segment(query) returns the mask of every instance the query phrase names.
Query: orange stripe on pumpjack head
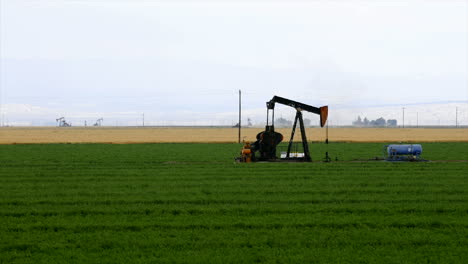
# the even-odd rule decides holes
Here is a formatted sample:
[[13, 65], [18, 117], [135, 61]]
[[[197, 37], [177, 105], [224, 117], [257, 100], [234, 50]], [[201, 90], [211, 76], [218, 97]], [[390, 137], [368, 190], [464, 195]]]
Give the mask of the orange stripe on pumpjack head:
[[324, 106], [320, 107], [320, 123], [321, 127], [324, 127], [327, 121], [328, 115], [328, 106]]

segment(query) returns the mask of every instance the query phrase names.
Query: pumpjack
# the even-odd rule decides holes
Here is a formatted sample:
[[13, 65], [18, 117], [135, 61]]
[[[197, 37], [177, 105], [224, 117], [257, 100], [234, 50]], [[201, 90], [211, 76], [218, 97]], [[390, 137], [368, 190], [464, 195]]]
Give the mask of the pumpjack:
[[59, 117], [61, 118], [57, 118], [56, 121], [59, 127], [71, 127], [71, 123], [68, 123], [66, 122], [64, 117]]
[[99, 118], [93, 126], [102, 126], [102, 124], [103, 118]]
[[[306, 111], [320, 115], [320, 126], [324, 127], [327, 121], [328, 113], [328, 106], [316, 107], [281, 97], [275, 95], [271, 100], [266, 103], [267, 109], [267, 120], [265, 130], [257, 134], [255, 142], [251, 144], [247, 141], [241, 151], [241, 156], [235, 159], [236, 161], [243, 162], [268, 161], [289, 161], [310, 162], [312, 161], [306, 136], [304, 123], [302, 115], [302, 111]], [[275, 131], [274, 126], [274, 110], [277, 103], [290, 106], [296, 109], [296, 114], [292, 129], [291, 135], [285, 155], [278, 158], [276, 152], [278, 144], [283, 141], [283, 135]], [[301, 135], [303, 151], [304, 151], [303, 155], [298, 155], [298, 153], [291, 153], [296, 128], [299, 121], [299, 124]], [[255, 155], [257, 151], [259, 155]], [[269, 118], [271, 114], [271, 119]]]

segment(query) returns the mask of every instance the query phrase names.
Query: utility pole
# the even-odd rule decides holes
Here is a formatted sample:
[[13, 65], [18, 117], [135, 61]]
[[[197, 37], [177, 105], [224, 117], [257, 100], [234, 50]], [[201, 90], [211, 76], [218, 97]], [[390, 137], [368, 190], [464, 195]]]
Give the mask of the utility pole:
[[456, 121], [455, 119], [456, 123], [456, 128], [458, 128], [458, 107], [456, 107]]
[[418, 124], [418, 111], [417, 113], [417, 120], [416, 125], [417, 123], [417, 129], [419, 127]]
[[144, 128], [145, 125], [145, 121], [144, 112], [142, 115], [142, 122]]
[[241, 143], [241, 90], [239, 90], [239, 113], [238, 130], [238, 143]]
[[403, 117], [402, 126], [404, 129], [404, 112], [405, 108], [403, 107], [402, 109], [403, 113]]

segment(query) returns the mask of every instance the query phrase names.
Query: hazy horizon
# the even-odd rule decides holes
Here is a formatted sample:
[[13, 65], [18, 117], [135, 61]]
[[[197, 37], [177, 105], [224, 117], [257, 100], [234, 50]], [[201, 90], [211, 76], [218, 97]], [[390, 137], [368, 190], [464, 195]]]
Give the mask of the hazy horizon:
[[[403, 106], [405, 110], [405, 125], [454, 125], [457, 108], [459, 125], [468, 125], [468, 3], [464, 1], [314, 1], [203, 2], [199, 1], [85, 1], [25, 1], [0, 0], [0, 125], [54, 125], [56, 118], [63, 116], [75, 125], [91, 124], [103, 116], [105, 125], [141, 125], [143, 112], [146, 125], [232, 125], [237, 123], [238, 89], [243, 93], [243, 124], [249, 118], [259, 126], [266, 118], [265, 102], [277, 95], [316, 106], [329, 105], [331, 125], [349, 125], [358, 117], [397, 119], [401, 125]], [[277, 116], [292, 119], [295, 110], [278, 106]], [[318, 116], [304, 114], [317, 124]]]

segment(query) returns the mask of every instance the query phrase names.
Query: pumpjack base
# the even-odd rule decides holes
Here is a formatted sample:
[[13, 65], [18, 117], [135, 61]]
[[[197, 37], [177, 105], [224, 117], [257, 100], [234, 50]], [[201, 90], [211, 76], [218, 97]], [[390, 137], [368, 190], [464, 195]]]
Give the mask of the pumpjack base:
[[[309, 162], [313, 162], [310, 160], [306, 160], [302, 158], [279, 158], [277, 159], [270, 159], [264, 160], [266, 159], [260, 160], [253, 160], [249, 162], [256, 163], [296, 163]], [[235, 162], [240, 163], [246, 162], [241, 157], [237, 157], [236, 159], [235, 157]]]
[[252, 161], [255, 162], [265, 162], [263, 163], [272, 162], [289, 162], [293, 163], [302, 162], [313, 162], [310, 160], [306, 160], [302, 158], [278, 158], [278, 159], [260, 160]]

